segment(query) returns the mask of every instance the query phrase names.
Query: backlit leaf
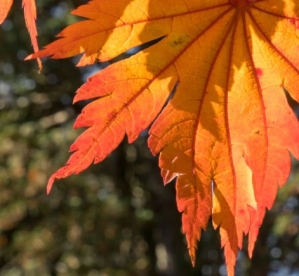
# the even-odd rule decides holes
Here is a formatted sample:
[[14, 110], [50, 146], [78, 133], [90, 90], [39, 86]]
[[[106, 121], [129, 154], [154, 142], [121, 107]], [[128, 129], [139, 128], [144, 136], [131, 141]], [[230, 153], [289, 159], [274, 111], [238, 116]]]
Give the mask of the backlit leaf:
[[[22, 5], [24, 10], [24, 14], [26, 25], [27, 28], [30, 35], [32, 45], [35, 52], [39, 51], [38, 50], [37, 35], [37, 31], [35, 22], [36, 18], [36, 9], [35, 0], [22, 0]], [[37, 59], [40, 70], [42, 66], [41, 63], [40, 59]]]
[[[22, 4], [24, 11], [24, 16], [26, 24], [26, 26], [30, 35], [32, 45], [35, 52], [39, 51], [38, 50], [37, 35], [37, 31], [35, 22], [36, 18], [36, 9], [35, 0], [22, 0]], [[1, 0], [0, 3], [0, 24], [2, 24], [6, 18], [10, 10], [13, 3], [13, 0]], [[40, 70], [42, 66], [40, 59], [38, 58], [37, 60]]]
[[[177, 201], [178, 208], [182, 215], [183, 231], [186, 235], [191, 259], [194, 265], [197, 242], [211, 215], [214, 227], [220, 229], [221, 241], [225, 253], [228, 275], [233, 275], [238, 249], [242, 247], [243, 235], [249, 233], [249, 254], [251, 255], [266, 209], [273, 205], [278, 186], [282, 186], [288, 177], [290, 168], [290, 153], [299, 158], [299, 131], [297, 119], [288, 105], [284, 90], [295, 100], [299, 101], [299, 2], [295, 0], [201, 0], [124, 0], [118, 1], [94, 0], [72, 12], [87, 19], [68, 27], [59, 34], [59, 39], [29, 58], [49, 56], [53, 58], [64, 58], [84, 53], [78, 65], [85, 65], [100, 61], [107, 61], [136, 46], [161, 38], [159, 42], [125, 60], [120, 61], [95, 74], [78, 90], [74, 101], [95, 99], [82, 110], [75, 123], [75, 127], [89, 127], [74, 143], [69, 150], [73, 153], [66, 165], [53, 174], [48, 183], [48, 193], [54, 180], [81, 172], [91, 164], [100, 162], [117, 146], [126, 134], [130, 143], [154, 121], [150, 130], [149, 146], [154, 155], [160, 153], [159, 164], [165, 184], [176, 177]], [[173, 90], [175, 95], [168, 100]]]
[[9, 10], [10, 11], [13, 1], [14, 0], [2, 0], [0, 3], [0, 24], [2, 24], [6, 18], [8, 14]]

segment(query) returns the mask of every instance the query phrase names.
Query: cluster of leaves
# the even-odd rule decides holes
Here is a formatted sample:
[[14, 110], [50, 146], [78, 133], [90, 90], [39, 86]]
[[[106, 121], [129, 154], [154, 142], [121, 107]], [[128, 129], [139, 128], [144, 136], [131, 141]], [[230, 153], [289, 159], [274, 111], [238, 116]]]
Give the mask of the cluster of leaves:
[[47, 56], [54, 58], [65, 58], [84, 53], [77, 65], [82, 66], [92, 64], [98, 61], [108, 61], [134, 47], [159, 39], [156, 44], [95, 74], [77, 92], [74, 102], [90, 99], [96, 99], [86, 106], [75, 122], [74, 128], [89, 127], [77, 139], [70, 149], [73, 153], [65, 166], [51, 176], [48, 187], [49, 192], [54, 180], [81, 172], [91, 164], [100, 162], [117, 147], [127, 133], [129, 142], [133, 142], [153, 121], [148, 144], [153, 154], [160, 153], [159, 163], [165, 185], [176, 177], [177, 201], [178, 208], [182, 213], [183, 231], [186, 235], [191, 261], [195, 263], [195, 251], [202, 229], [206, 229], [211, 214], [214, 227], [220, 229], [221, 243], [225, 253], [228, 274], [233, 276], [238, 248], [242, 248], [243, 234], [249, 234], [249, 255], [251, 256], [257, 236], [267, 208], [272, 208], [278, 185], [282, 186], [288, 177], [290, 168], [289, 152], [299, 158], [299, 133], [298, 122], [287, 102], [284, 90], [288, 91], [292, 98], [298, 101], [299, 69], [298, 48], [299, 4], [294, 0], [275, 0], [265, 1], [233, 0], [193, 1], [124, 0], [112, 3], [107, 0], [94, 0], [74, 10], [73, 14], [89, 19], [69, 26], [59, 34], [61, 38], [28, 58], [39, 58]]

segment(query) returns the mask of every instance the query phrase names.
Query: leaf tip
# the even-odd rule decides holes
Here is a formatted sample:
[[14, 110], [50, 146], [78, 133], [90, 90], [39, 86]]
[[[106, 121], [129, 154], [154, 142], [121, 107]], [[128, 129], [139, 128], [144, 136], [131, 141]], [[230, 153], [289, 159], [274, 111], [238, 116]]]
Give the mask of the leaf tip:
[[30, 60], [34, 58], [34, 54], [31, 54], [27, 56], [24, 60], [27, 61], [25, 60]]
[[256, 239], [254, 236], [254, 238], [249, 240], [248, 249], [248, 255], [251, 260], [252, 257], [254, 248]]
[[39, 73], [41, 72], [42, 68], [42, 63], [40, 58], [35, 55], [35, 53], [33, 54], [31, 54], [27, 56], [24, 60], [24, 61], [31, 60], [35, 58], [36, 58], [39, 68]]
[[56, 176], [52, 175], [49, 180], [47, 186], [47, 192], [46, 190], [47, 194], [48, 195], [49, 195], [53, 185], [55, 177]]
[[189, 248], [189, 254], [191, 261], [192, 266], [195, 267], [196, 259], [196, 257], [195, 248], [191, 247], [193, 248]]
[[41, 73], [42, 67], [42, 63], [40, 58], [37, 58], [37, 62], [39, 67], [39, 71], [37, 72]]

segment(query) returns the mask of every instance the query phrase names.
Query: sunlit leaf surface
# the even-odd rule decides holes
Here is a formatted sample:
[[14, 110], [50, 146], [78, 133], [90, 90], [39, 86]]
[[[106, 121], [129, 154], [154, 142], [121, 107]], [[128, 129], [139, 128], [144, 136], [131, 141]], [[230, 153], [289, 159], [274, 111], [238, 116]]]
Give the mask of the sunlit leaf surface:
[[[36, 17], [36, 9], [35, 0], [23, 0], [22, 2], [22, 6], [24, 10], [24, 16], [26, 24], [26, 26], [30, 35], [32, 45], [35, 52], [39, 51], [38, 50], [37, 35], [36, 23], [35, 25]], [[10, 10], [13, 3], [13, 0], [1, 0], [0, 3], [0, 24], [2, 24], [6, 18]], [[42, 66], [40, 59], [38, 58], [37, 60], [40, 70]]]
[[[95, 99], [82, 110], [75, 123], [75, 128], [84, 127], [88, 128], [71, 146], [72, 155], [66, 165], [53, 174], [49, 181], [48, 192], [54, 180], [78, 173], [85, 169], [92, 163], [98, 163], [117, 147], [126, 134], [131, 143], [153, 122], [150, 131], [149, 146], [154, 155], [160, 153], [159, 163], [165, 184], [176, 177], [177, 199], [178, 210], [182, 213], [183, 231], [186, 235], [191, 259], [194, 265], [197, 242], [211, 215], [215, 229], [220, 228], [221, 242], [225, 253], [228, 275], [233, 275], [238, 249], [242, 247], [243, 235], [249, 233], [249, 254], [251, 255], [266, 208], [271, 208], [275, 198], [278, 186], [282, 186], [288, 177], [290, 168], [290, 152], [298, 159], [299, 131], [298, 122], [287, 102], [284, 89], [294, 100], [299, 101], [299, 2], [295, 0], [271, 0], [267, 1], [229, 0], [138, 0], [128, 1], [95, 0], [78, 8], [73, 14], [89, 19], [69, 26], [59, 34], [60, 38], [29, 58], [49, 56], [53, 58], [64, 58], [83, 53], [78, 65], [82, 66], [100, 61], [108, 61], [131, 48], [162, 37], [158, 43], [93, 75], [77, 92], [74, 101]], [[174, 95], [168, 100], [175, 87]]]

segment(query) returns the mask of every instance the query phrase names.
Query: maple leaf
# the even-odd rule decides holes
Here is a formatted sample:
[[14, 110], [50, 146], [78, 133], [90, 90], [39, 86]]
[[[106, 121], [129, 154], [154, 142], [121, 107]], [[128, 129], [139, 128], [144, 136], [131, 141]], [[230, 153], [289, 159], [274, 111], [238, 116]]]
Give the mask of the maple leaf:
[[[36, 9], [35, 0], [23, 0], [22, 2], [22, 6], [24, 10], [24, 14], [26, 25], [27, 28], [30, 36], [34, 51], [36, 52], [40, 49], [38, 49], [37, 36], [37, 31], [35, 22], [36, 18]], [[0, 24], [2, 24], [6, 18], [10, 10], [13, 3], [13, 0], [1, 0], [0, 3]], [[37, 60], [40, 70], [42, 67], [41, 62], [39, 58]]]
[[[233, 275], [238, 249], [242, 247], [243, 235], [249, 233], [249, 255], [251, 256], [256, 238], [267, 208], [271, 208], [275, 198], [278, 186], [282, 186], [288, 177], [290, 168], [290, 151], [298, 160], [299, 154], [299, 129], [297, 119], [288, 105], [284, 91], [285, 88], [294, 100], [299, 101], [299, 18], [299, 3], [295, 0], [230, 0], [175, 0], [125, 0], [119, 1], [95, 0], [78, 8], [73, 14], [89, 19], [70, 25], [58, 35], [59, 39], [27, 58], [45, 57], [64, 58], [83, 53], [78, 65], [85, 65], [100, 61], [107, 61], [136, 46], [161, 38], [158, 43], [93, 75], [77, 92], [74, 102], [89, 99], [95, 99], [86, 106], [76, 120], [74, 128], [87, 127], [70, 148], [73, 153], [65, 166], [52, 175], [48, 184], [48, 193], [54, 180], [79, 173], [91, 164], [100, 162], [117, 146], [126, 134], [130, 143], [153, 122], [148, 143], [153, 154], [160, 153], [159, 164], [165, 184], [176, 178], [177, 204], [182, 216], [183, 231], [186, 235], [191, 260], [194, 266], [197, 243], [211, 215], [214, 227], [220, 229], [221, 243], [225, 253], [228, 275]], [[173, 97], [169, 100], [171, 93], [175, 89]]]
[[2, 0], [0, 4], [0, 24], [2, 24], [6, 18], [8, 14], [8, 13], [11, 8], [13, 1], [14, 0]]

